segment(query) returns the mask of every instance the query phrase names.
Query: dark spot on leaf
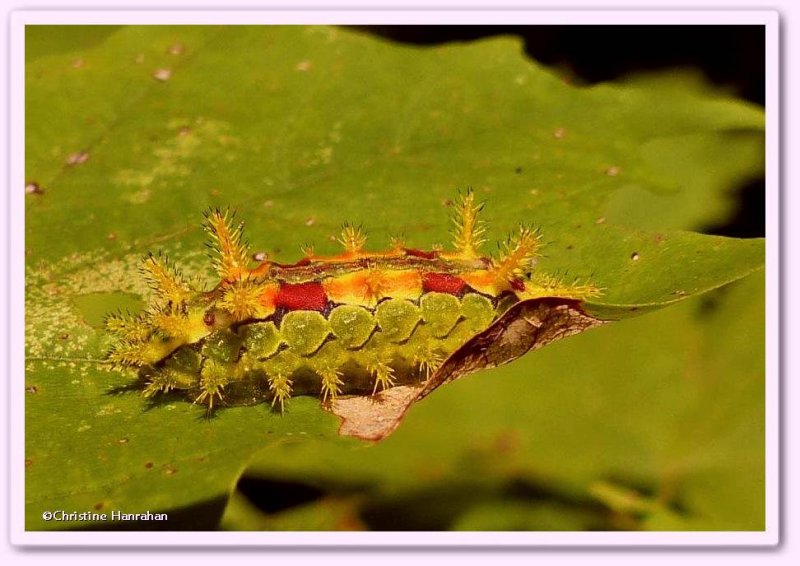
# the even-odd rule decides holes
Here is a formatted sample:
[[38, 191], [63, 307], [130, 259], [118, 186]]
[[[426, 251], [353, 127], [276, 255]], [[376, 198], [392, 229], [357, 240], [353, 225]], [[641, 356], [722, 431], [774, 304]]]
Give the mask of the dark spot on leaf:
[[99, 511], [100, 510], [104, 507], [105, 503], [102, 501], [95, 503], [93, 507], [94, 509]]
[[179, 471], [174, 466], [170, 465], [166, 465], [164, 468], [164, 474], [170, 476], [175, 474]]
[[715, 312], [720, 306], [720, 295], [729, 291], [725, 289], [716, 294], [707, 294], [700, 297], [698, 306], [697, 307], [697, 316], [702, 317], [709, 316]]
[[640, 257], [638, 252], [633, 252], [630, 257], [631, 260], [634, 261], [638, 261]]
[[33, 460], [31, 459], [25, 459], [25, 467], [26, 469], [31, 467], [33, 463]]
[[521, 174], [523, 170], [523, 168], [521, 167], [516, 167], [515, 172], [517, 174]]
[[145, 463], [144, 466], [147, 469], [151, 469], [153, 466], [154, 465], [153, 462], [149, 461]]
[[518, 451], [521, 443], [519, 431], [513, 430], [499, 432], [492, 443], [492, 451], [501, 456], [507, 456], [512, 453]]
[[63, 333], [59, 335], [59, 339], [62, 340], [68, 340], [70, 336], [68, 333]]
[[34, 182], [30, 182], [25, 185], [25, 190], [26, 194], [40, 195], [44, 194], [44, 190], [38, 183]]
[[26, 392], [30, 394], [35, 394], [39, 391], [37, 386], [36, 385], [33, 385], [26, 387]]

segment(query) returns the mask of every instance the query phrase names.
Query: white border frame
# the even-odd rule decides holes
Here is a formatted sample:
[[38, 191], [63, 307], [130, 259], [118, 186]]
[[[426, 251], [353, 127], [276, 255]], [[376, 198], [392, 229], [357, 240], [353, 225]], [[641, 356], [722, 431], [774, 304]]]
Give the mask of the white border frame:
[[[530, 547], [577, 546], [601, 547], [616, 546], [773, 546], [779, 544], [779, 337], [779, 255], [780, 251], [779, 170], [779, 13], [767, 10], [717, 11], [592, 11], [389, 10], [247, 11], [14, 11], [10, 18], [10, 230], [10, 263], [11, 269], [9, 318], [11, 322], [9, 403], [11, 431], [10, 446], [10, 540], [13, 545], [36, 546], [223, 546], [234, 545], [286, 547], [403, 546], [416, 547], [454, 545], [462, 548], [480, 546]], [[759, 532], [414, 532], [95, 532], [24, 531], [24, 194], [21, 188], [24, 184], [24, 26], [28, 24], [230, 24], [384, 24], [388, 22], [399, 25], [432, 23], [498, 25], [510, 24], [549, 25], [611, 24], [632, 25], [766, 25], [766, 188], [767, 289], [766, 376], [766, 530]]]

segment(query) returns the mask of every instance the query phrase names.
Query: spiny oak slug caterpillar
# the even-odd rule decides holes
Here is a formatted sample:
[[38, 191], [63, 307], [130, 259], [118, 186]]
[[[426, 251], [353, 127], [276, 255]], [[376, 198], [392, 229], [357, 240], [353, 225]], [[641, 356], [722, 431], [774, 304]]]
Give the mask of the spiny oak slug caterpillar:
[[146, 255], [141, 267], [154, 292], [149, 309], [138, 315], [116, 313], [107, 317], [106, 327], [117, 339], [107, 357], [115, 366], [137, 367], [146, 381], [145, 396], [178, 389], [211, 410], [215, 404], [242, 404], [269, 400], [282, 411], [291, 394], [317, 390], [328, 404], [343, 394], [384, 390], [400, 383], [418, 382], [430, 376], [447, 358], [518, 302], [545, 296], [580, 300], [600, 294], [592, 284], [567, 283], [534, 271], [541, 240], [538, 230], [522, 226], [508, 237], [494, 258], [479, 254], [486, 228], [477, 216], [483, 207], [468, 190], [455, 206], [452, 231], [454, 251], [425, 251], [405, 247], [401, 239], [393, 239], [391, 249], [381, 252], [364, 251], [366, 237], [360, 228], [345, 224], [339, 240], [345, 251], [332, 257], [316, 256], [311, 248], [304, 249], [305, 257], [290, 266], [265, 259], [251, 269], [249, 247], [242, 240], [243, 223], [234, 223], [234, 214], [216, 209], [206, 213], [205, 229], [208, 233], [219, 281], [209, 292], [195, 288], [163, 255]]

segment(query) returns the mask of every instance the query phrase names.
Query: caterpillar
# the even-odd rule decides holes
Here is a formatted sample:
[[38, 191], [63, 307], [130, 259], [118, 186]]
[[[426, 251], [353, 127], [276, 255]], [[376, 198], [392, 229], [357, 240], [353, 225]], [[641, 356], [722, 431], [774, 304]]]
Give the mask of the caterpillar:
[[542, 243], [540, 230], [521, 225], [500, 246], [494, 257], [481, 255], [486, 227], [479, 215], [484, 206], [469, 189], [453, 204], [452, 251], [435, 248], [429, 251], [406, 247], [401, 238], [393, 238], [389, 250], [379, 252], [365, 251], [366, 235], [360, 227], [344, 224], [339, 241], [344, 251], [334, 256], [316, 256], [312, 247], [303, 248], [304, 257], [291, 265], [263, 259], [256, 265], [243, 238], [244, 223], [235, 220], [235, 212], [214, 209], [206, 212], [204, 225], [219, 281], [210, 291], [196, 288], [165, 255], [149, 253], [140, 266], [153, 291], [149, 308], [139, 314], [116, 312], [107, 316], [105, 326], [115, 341], [106, 357], [115, 369], [137, 368], [145, 383], [143, 394], [148, 397], [175, 390], [185, 392], [190, 400], [208, 407], [270, 401], [282, 413], [291, 395], [317, 391], [325, 404], [344, 394], [362, 393], [375, 396], [399, 383], [419, 382], [430, 377], [447, 357], [492, 324], [505, 311], [520, 300], [541, 297], [557, 297], [580, 300], [600, 294], [593, 284], [568, 283], [534, 270]]

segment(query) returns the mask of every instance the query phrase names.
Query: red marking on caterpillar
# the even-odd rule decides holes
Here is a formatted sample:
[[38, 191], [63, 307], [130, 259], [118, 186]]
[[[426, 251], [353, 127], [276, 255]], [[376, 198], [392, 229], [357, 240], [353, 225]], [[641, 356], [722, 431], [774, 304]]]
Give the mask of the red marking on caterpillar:
[[323, 288], [322, 284], [316, 281], [311, 281], [298, 284], [293, 284], [281, 283], [279, 290], [275, 299], [275, 306], [284, 308], [288, 310], [305, 310], [324, 311], [328, 303], [328, 299]]
[[438, 292], [456, 295], [460, 295], [465, 290], [466, 282], [459, 277], [444, 273], [426, 272], [422, 275], [423, 292]]
[[285, 264], [281, 263], [274, 263], [274, 265], [278, 267], [285, 268], [302, 267], [310, 265], [312, 262], [310, 258], [306, 257], [301, 259], [294, 263]]
[[404, 248], [403, 250], [407, 256], [417, 257], [425, 259], [435, 259], [439, 257], [439, 251], [430, 251], [430, 252], [422, 250], [410, 248]]

